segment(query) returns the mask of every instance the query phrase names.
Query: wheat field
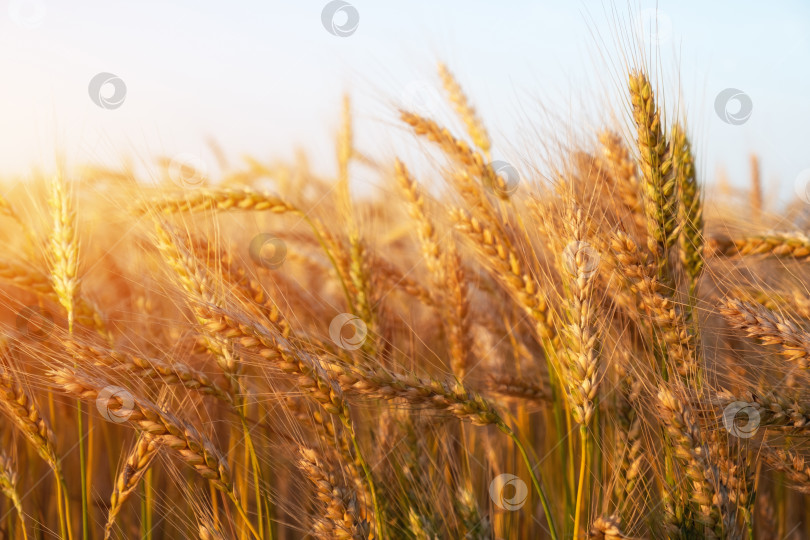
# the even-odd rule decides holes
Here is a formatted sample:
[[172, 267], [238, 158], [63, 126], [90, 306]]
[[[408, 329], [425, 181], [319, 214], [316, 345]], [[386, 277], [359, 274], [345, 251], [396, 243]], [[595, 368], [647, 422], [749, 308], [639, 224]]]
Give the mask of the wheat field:
[[[665, 117], [660, 87], [648, 68], [628, 68], [617, 122], [555, 149], [550, 175], [493, 161], [490, 133], [452, 73], [440, 64], [438, 78], [460, 129], [451, 129], [413, 111], [399, 110], [399, 126], [429, 156], [439, 183], [420, 177], [405, 159], [376, 159], [355, 145], [350, 99], [345, 98], [335, 145], [338, 170], [328, 178], [313, 174], [304, 157], [290, 164], [249, 159], [215, 180], [182, 170], [195, 183], [145, 182], [130, 169], [86, 168], [28, 182], [0, 201], [4, 249], [0, 262], [4, 337], [0, 365], [0, 537], [9, 539], [194, 538], [206, 539], [379, 538], [443, 539], [800, 538], [810, 534], [804, 517], [810, 481], [804, 432], [810, 418], [806, 391], [810, 353], [810, 296], [805, 279], [810, 250], [801, 200], [779, 209], [764, 207], [756, 157], [750, 191], [736, 194], [700, 179], [687, 117]], [[358, 196], [351, 178], [361, 168], [382, 186], [376, 196]]]

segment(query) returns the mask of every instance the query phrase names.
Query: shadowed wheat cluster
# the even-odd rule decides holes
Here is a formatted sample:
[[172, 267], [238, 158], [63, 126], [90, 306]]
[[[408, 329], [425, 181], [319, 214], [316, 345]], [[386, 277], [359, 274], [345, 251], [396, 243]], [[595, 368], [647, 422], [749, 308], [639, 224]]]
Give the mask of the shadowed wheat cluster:
[[[4, 251], [0, 259], [5, 337], [0, 368], [0, 477], [2, 538], [193, 538], [210, 539], [373, 538], [781, 538], [804, 535], [810, 472], [804, 457], [810, 304], [805, 278], [810, 249], [799, 204], [776, 218], [765, 213], [757, 180], [748, 201], [732, 194], [706, 205], [685, 118], [665, 118], [653, 76], [639, 68], [626, 75], [624, 118], [575, 144], [559, 144], [547, 174], [492, 160], [488, 131], [449, 71], [440, 65], [440, 77], [460, 129], [452, 131], [430, 118], [402, 109], [400, 124], [428, 154], [434, 175], [420, 179], [404, 161], [378, 162], [355, 146], [348, 98], [336, 144], [338, 171], [333, 179], [312, 174], [304, 157], [290, 165], [249, 160], [214, 183], [200, 177], [197, 185], [140, 182], [131, 170], [87, 169], [17, 186], [2, 202]], [[379, 196], [351, 194], [353, 171], [361, 168], [377, 177]]]

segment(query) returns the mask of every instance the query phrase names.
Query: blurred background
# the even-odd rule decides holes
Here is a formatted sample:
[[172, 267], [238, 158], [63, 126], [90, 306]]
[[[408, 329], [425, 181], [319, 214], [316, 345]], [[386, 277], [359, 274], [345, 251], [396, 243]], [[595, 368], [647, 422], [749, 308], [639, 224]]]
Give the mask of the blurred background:
[[624, 66], [642, 50], [655, 63], [668, 108], [687, 112], [704, 179], [711, 182], [724, 174], [732, 184], [747, 185], [750, 152], [759, 154], [767, 201], [791, 198], [797, 178], [810, 168], [810, 4], [796, 0], [765, 4], [733, 0], [629, 3], [525, 1], [499, 3], [470, 0], [387, 2], [364, 0], [336, 3], [323, 0], [234, 2], [188, 1], [99, 1], [11, 0], [0, 11], [0, 174], [23, 177], [34, 167], [52, 171], [59, 155], [71, 166], [92, 162], [114, 165], [127, 158], [149, 174], [157, 156], [195, 155], [215, 178], [220, 165], [210, 142], [214, 139], [222, 157], [237, 165], [245, 154], [262, 159], [292, 159], [297, 148], [305, 148], [316, 171], [332, 171], [335, 162], [333, 140], [340, 118], [341, 94], [352, 95], [358, 145], [368, 154], [391, 157], [404, 130], [395, 118], [397, 105], [442, 117], [441, 88], [434, 67], [444, 60], [461, 82], [493, 135], [496, 156], [516, 158], [543, 151], [544, 125], [551, 118], [559, 131], [600, 128], [592, 124], [623, 113]]

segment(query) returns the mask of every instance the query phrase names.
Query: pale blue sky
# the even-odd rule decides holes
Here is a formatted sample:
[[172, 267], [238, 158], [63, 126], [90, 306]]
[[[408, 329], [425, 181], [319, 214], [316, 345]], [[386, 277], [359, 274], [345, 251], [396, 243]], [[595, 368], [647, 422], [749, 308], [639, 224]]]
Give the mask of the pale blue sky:
[[[616, 51], [619, 25], [631, 22], [626, 3], [614, 8], [607, 2], [492, 2], [461, 0], [392, 2], [352, 0], [361, 18], [356, 32], [349, 37], [334, 37], [320, 24], [324, 0], [233, 2], [98, 1], [12, 0], [0, 12], [0, 119], [0, 172], [20, 173], [33, 164], [52, 165], [55, 148], [75, 163], [191, 153], [213, 162], [204, 140], [213, 135], [230, 156], [292, 157], [295, 146], [307, 146], [314, 162], [327, 171], [333, 162], [332, 138], [338, 123], [340, 96], [346, 90], [354, 97], [360, 146], [387, 155], [396, 147], [394, 104], [415, 99], [425, 102], [426, 88], [435, 83], [435, 60], [446, 60], [469, 93], [493, 133], [498, 154], [515, 157], [541, 146], [531, 129], [548, 109], [586, 129], [598, 128], [622, 63], [605, 64], [603, 57]], [[712, 1], [631, 2], [634, 14], [656, 8], [672, 26], [659, 45], [668, 102], [687, 108], [705, 175], [712, 178], [719, 165], [725, 165], [733, 181], [746, 182], [748, 151], [760, 153], [765, 181], [781, 181], [781, 194], [788, 195], [799, 172], [810, 167], [810, 5], [799, 1], [770, 2]], [[98, 72], [111, 72], [124, 79], [128, 90], [122, 107], [105, 111], [89, 100], [88, 82]], [[750, 95], [754, 113], [743, 125], [726, 125], [714, 112], [715, 95], [732, 86]], [[677, 95], [678, 71], [683, 95]], [[580, 117], [581, 110], [598, 114]]]

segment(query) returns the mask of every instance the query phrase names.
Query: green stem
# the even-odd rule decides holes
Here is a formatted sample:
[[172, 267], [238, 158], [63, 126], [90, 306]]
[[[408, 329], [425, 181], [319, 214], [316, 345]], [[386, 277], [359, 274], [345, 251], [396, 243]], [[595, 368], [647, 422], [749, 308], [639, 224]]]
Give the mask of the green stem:
[[524, 446], [509, 426], [502, 422], [498, 422], [498, 427], [501, 431], [511, 438], [518, 449], [529, 471], [533, 485], [539, 497], [544, 510], [545, 516], [549, 527], [550, 535], [552, 540], [558, 540], [558, 539], [548, 500], [535, 473], [527, 452]]
[[54, 471], [57, 483], [57, 508], [60, 524], [60, 538], [65, 539], [65, 538], [70, 539], [70, 535], [68, 533], [69, 529], [67, 525], [67, 517], [70, 513], [66, 510], [67, 500], [66, 487], [65, 489], [64, 480], [59, 472]]
[[249, 517], [246, 511], [242, 505], [234, 492], [228, 492], [229, 498], [230, 498], [244, 522], [248, 528], [251, 534], [255, 540], [262, 540], [255, 528], [251, 522]]
[[313, 221], [305, 214], [301, 213], [300, 215], [311, 228], [317, 240], [327, 257], [330, 261], [336, 272], [348, 305], [351, 309], [352, 305], [352, 297], [342, 275], [341, 269], [328, 247], [325, 240], [321, 235]]
[[350, 434], [356, 457], [362, 468], [368, 484], [375, 518], [375, 522], [378, 534], [377, 537], [382, 538], [386, 537], [383, 526], [382, 513], [378, 501], [374, 481], [367, 463], [364, 458], [358, 443], [352, 424], [345, 416], [342, 420], [344, 425]]
[[87, 490], [86, 473], [86, 459], [84, 445], [84, 429], [82, 405], [81, 401], [77, 401], [78, 410], [77, 414], [78, 418], [79, 446], [81, 487], [82, 526], [82, 539], [88, 540], [89, 533], [88, 526]]
[[[245, 405], [244, 401], [237, 409], [243, 428], [246, 447], [251, 464], [254, 481], [254, 494], [256, 501], [260, 536], [264, 539], [264, 520], [263, 507], [266, 502], [268, 513], [270, 510], [270, 503], [264, 499], [261, 493], [261, 485], [263, 482], [259, 464], [246, 418]], [[270, 540], [272, 540], [272, 530], [268, 529], [268, 533]]]
[[583, 424], [580, 428], [581, 451], [580, 454], [580, 465], [578, 483], [575, 507], [573, 539], [576, 540], [579, 538], [579, 534], [582, 512], [582, 506], [584, 491], [586, 471], [587, 449], [587, 429]]
[[152, 540], [153, 522], [153, 468], [150, 466], [146, 472], [145, 481], [143, 485], [144, 487], [145, 518], [146, 528], [145, 536], [146, 540]]
[[[80, 474], [82, 517], [82, 536], [83, 540], [88, 540], [89, 534], [89, 530], [87, 490], [87, 482], [86, 471], [87, 473], [84, 439], [83, 409], [81, 400], [77, 400], [77, 422], [78, 426], [80, 466]], [[74, 319], [72, 305], [68, 310], [68, 330], [71, 337], [73, 336], [73, 323]]]

